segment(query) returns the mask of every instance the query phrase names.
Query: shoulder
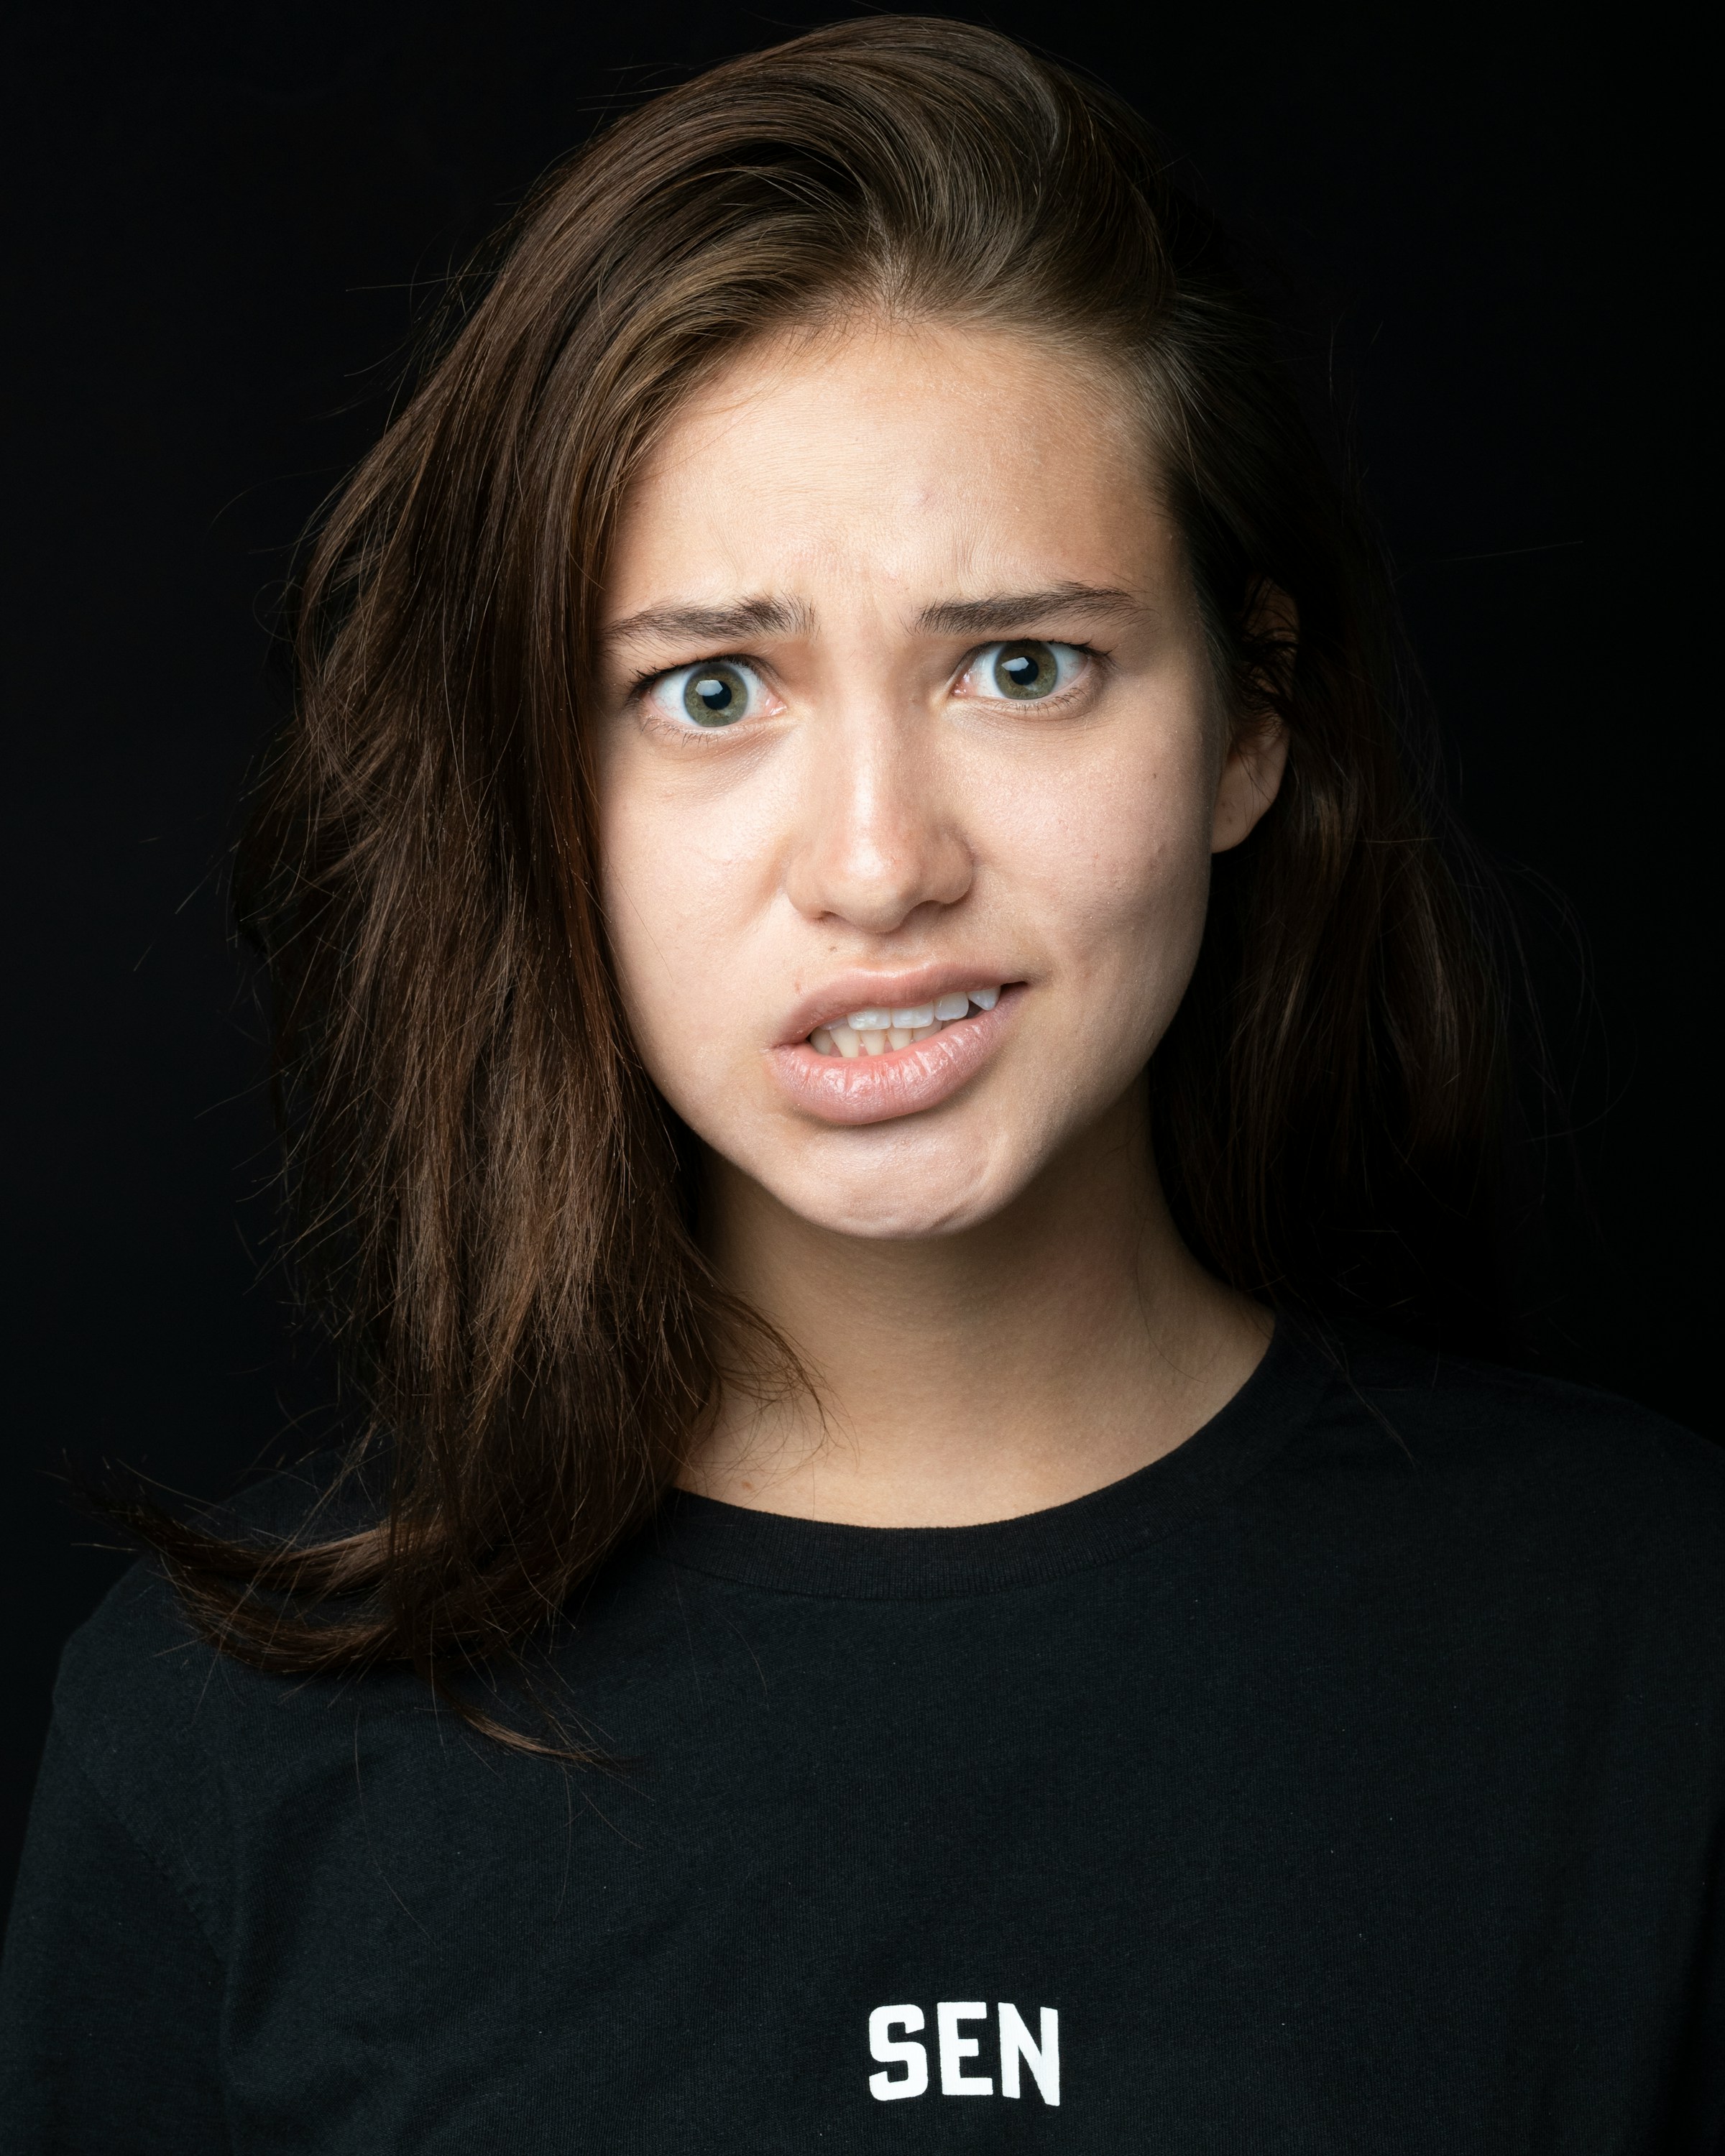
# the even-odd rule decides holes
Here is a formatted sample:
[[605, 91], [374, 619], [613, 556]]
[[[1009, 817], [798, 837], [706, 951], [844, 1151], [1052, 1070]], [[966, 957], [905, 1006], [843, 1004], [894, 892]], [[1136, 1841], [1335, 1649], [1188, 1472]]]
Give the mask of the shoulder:
[[[75, 1744], [87, 1772], [146, 1727], [159, 1734], [201, 1717], [217, 1659], [200, 1639], [158, 1560], [146, 1556], [133, 1565], [69, 1640], [64, 1651], [55, 1693], [55, 1715]], [[333, 1459], [320, 1458], [266, 1478], [228, 1503], [198, 1513], [199, 1523], [235, 1539], [269, 1543], [295, 1538], [321, 1523], [336, 1467]]]
[[1324, 1337], [1336, 1387], [1368, 1411], [1394, 1415], [1399, 1427], [1419, 1434], [1431, 1455], [1477, 1453], [1503, 1462], [1583, 1464], [1603, 1476], [1621, 1475], [1635, 1483], [1671, 1477], [1715, 1495], [1725, 1494], [1725, 1451], [1658, 1414], [1614, 1394], [1553, 1378], [1405, 1343], [1365, 1328], [1346, 1328]]
[[[270, 1710], [304, 1687], [261, 1674], [222, 1654], [201, 1637], [158, 1560], [147, 1557], [133, 1565], [66, 1643], [54, 1693], [54, 1729], [107, 1808], [193, 1902], [202, 1902], [208, 1885], [203, 1855], [223, 1842], [231, 1770], [236, 1754], [254, 1746]], [[323, 1459], [268, 1478], [207, 1520], [223, 1532], [263, 1538], [293, 1536], [319, 1515], [336, 1463]]]
[[1557, 1563], [1579, 1562], [1599, 1574], [1653, 1576], [1705, 1588], [1725, 1612], [1725, 1450], [1665, 1417], [1614, 1395], [1545, 1376], [1414, 1347], [1352, 1327], [1327, 1336], [1317, 1349], [1332, 1364], [1318, 1422], [1320, 1445], [1337, 1463], [1350, 1458], [1402, 1477], [1423, 1507], [1434, 1507], [1486, 1543], [1516, 1543]]

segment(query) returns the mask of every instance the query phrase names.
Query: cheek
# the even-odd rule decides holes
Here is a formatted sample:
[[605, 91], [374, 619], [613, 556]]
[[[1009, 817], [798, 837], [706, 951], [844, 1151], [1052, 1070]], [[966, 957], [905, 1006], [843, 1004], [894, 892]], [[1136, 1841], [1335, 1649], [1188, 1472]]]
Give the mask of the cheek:
[[736, 805], [683, 786], [664, 787], [624, 755], [605, 773], [599, 803], [602, 880], [608, 932], [624, 1003], [639, 1050], [656, 1082], [670, 1094], [681, 1093], [724, 1039], [723, 1016], [742, 989], [750, 917], [762, 851], [737, 825]]
[[1008, 877], [1035, 909], [1065, 971], [1088, 990], [1161, 1000], [1170, 973], [1183, 986], [1201, 934], [1209, 887], [1210, 784], [1202, 736], [1157, 742], [1131, 742], [1073, 768], [1061, 780], [1014, 797], [1002, 857]]
[[655, 1046], [666, 1033], [701, 959], [692, 946], [702, 917], [696, 875], [686, 850], [677, 844], [662, 808], [626, 767], [609, 770], [601, 802], [600, 834], [603, 900], [608, 931], [624, 1002], [639, 1045], [651, 1062]]

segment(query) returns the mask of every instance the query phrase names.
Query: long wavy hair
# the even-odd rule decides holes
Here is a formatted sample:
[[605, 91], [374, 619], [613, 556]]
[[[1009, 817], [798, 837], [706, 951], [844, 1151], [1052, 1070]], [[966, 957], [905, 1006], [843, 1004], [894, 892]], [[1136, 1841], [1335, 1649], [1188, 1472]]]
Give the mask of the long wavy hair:
[[[1477, 1345], [1492, 1325], [1504, 1022], [1464, 856], [1442, 823], [1374, 546], [1304, 423], [1279, 345], [1209, 214], [1175, 185], [1153, 134], [1106, 91], [982, 28], [891, 16], [850, 22], [724, 64], [618, 119], [536, 190], [395, 420], [338, 498], [309, 552], [298, 597], [295, 710], [266, 766], [237, 868], [238, 915], [269, 973], [299, 1276], [341, 1345], [367, 1406], [353, 1457], [373, 1468], [374, 1512], [276, 1542], [133, 1508], [207, 1637], [264, 1670], [334, 1672], [408, 1662], [470, 1719], [529, 1748], [547, 1742], [479, 1711], [458, 1672], [526, 1644], [656, 1508], [721, 1387], [773, 1364], [771, 1335], [724, 1292], [691, 1233], [694, 1148], [644, 1072], [624, 1019], [601, 915], [586, 703], [598, 601], [619, 503], [671, 413], [746, 342], [788, 324], [864, 311], [1017, 327], [1106, 360], [1142, 408], [1224, 685], [1241, 718], [1272, 709], [1289, 733], [1281, 793], [1249, 842], [1219, 860], [1197, 975], [1148, 1074], [1158, 1163], [1182, 1234], [1217, 1276], [1280, 1309], [1363, 1316], [1436, 1339]], [[1296, 603], [1297, 652], [1265, 629], [1266, 584]]]

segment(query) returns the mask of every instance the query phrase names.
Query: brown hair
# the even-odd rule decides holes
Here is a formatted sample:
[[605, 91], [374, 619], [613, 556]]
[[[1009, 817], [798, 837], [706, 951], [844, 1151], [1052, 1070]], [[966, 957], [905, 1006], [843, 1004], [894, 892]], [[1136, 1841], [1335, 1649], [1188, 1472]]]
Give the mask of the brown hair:
[[[632, 1050], [600, 918], [583, 704], [595, 604], [619, 500], [673, 408], [745, 341], [793, 320], [859, 307], [1012, 324], [1101, 353], [1140, 388], [1221, 672], [1242, 714], [1273, 707], [1291, 735], [1283, 792], [1250, 843], [1219, 862], [1198, 974], [1151, 1070], [1158, 1158], [1182, 1232], [1217, 1274], [1282, 1308], [1360, 1312], [1454, 1338], [1490, 1308], [1489, 1199], [1501, 1030], [1491, 972], [1461, 896], [1409, 733], [1385, 585], [1357, 518], [1312, 441], [1270, 332], [1204, 212], [1174, 187], [1152, 135], [1113, 97], [987, 30], [932, 18], [873, 18], [827, 29], [713, 69], [608, 126], [526, 204], [486, 285], [323, 526], [302, 579], [297, 710], [268, 767], [238, 873], [239, 913], [271, 976], [300, 1267], [357, 1369], [369, 1411], [362, 1454], [388, 1465], [380, 1515], [281, 1546], [138, 1512], [207, 1635], [264, 1669], [331, 1671], [405, 1659], [443, 1690], [451, 1666], [523, 1643], [655, 1508], [721, 1378], [715, 1342], [751, 1321], [722, 1294], [691, 1233], [689, 1146]], [[1297, 659], [1262, 628], [1266, 583], [1298, 607]]]

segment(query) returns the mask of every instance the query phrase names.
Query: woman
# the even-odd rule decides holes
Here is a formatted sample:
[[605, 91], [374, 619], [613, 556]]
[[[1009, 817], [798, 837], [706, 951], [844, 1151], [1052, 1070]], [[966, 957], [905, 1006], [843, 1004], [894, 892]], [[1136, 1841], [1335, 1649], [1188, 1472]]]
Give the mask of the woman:
[[300, 696], [248, 843], [241, 900], [274, 974], [303, 1253], [371, 1404], [367, 1440], [195, 1526], [139, 1513], [156, 1548], [68, 1650], [6, 1965], [6, 2146], [102, 2150], [1564, 2150], [1711, 2149], [1725, 2121], [1719, 1912], [1725, 1472], [1703, 1445], [1626, 1405], [1457, 1357], [1491, 1337], [1504, 1045], [1493, 973], [1399, 713], [1381, 588], [1216, 234], [1111, 100], [983, 30], [891, 18], [832, 29], [714, 71], [614, 126], [529, 205], [485, 295], [334, 511], [307, 570]]

